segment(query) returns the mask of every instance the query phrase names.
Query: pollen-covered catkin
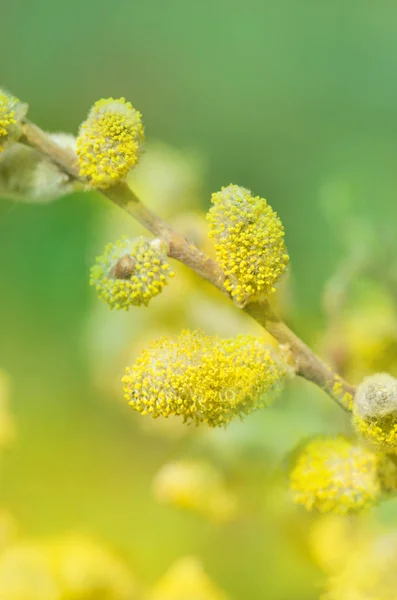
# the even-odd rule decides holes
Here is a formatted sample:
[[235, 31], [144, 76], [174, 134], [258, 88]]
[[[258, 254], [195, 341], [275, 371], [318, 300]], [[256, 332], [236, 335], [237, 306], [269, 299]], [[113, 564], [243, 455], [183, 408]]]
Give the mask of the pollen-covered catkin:
[[397, 379], [386, 373], [379, 373], [366, 378], [357, 388], [353, 409], [353, 422], [358, 433], [368, 442], [381, 451], [392, 453], [397, 453]]
[[190, 510], [214, 522], [226, 522], [231, 520], [235, 514], [236, 508], [236, 497], [227, 489], [221, 473], [211, 464], [201, 460], [181, 460], [165, 464], [156, 475], [153, 484], [154, 495], [160, 503], [171, 505], [177, 508]]
[[1, 89], [0, 90], [0, 154], [8, 146], [12, 143], [18, 140], [21, 134], [21, 121], [26, 115], [28, 109], [27, 105], [22, 103], [16, 98]]
[[266, 345], [261, 339], [246, 335], [240, 335], [235, 338], [223, 339], [206, 335], [200, 331], [183, 331], [177, 339], [163, 338], [153, 343], [144, 350], [123, 378], [125, 396], [132, 408], [144, 415], [148, 414], [154, 417], [174, 415], [181, 416], [185, 422], [206, 423], [212, 427], [226, 425], [236, 416], [240, 417], [269, 404], [281, 389], [284, 382], [294, 371], [289, 362], [289, 352], [282, 348], [277, 350]]
[[130, 170], [137, 164], [144, 140], [144, 130], [141, 119], [141, 114], [128, 102], [123, 98], [117, 99], [110, 98], [97, 101], [91, 109], [86, 121], [82, 123], [77, 140], [77, 153], [81, 176], [86, 178], [91, 188], [106, 189], [118, 183], [126, 178]]
[[217, 259], [226, 276], [225, 286], [237, 304], [242, 308], [249, 302], [262, 300], [275, 291], [275, 285], [288, 266], [289, 258], [284, 242], [284, 228], [277, 214], [269, 205], [266, 200], [258, 196], [254, 196], [245, 188], [235, 185], [228, 185], [212, 195], [212, 206], [207, 216], [210, 226], [210, 236], [214, 238]]
[[90, 279], [90, 285], [95, 286], [99, 297], [107, 302], [111, 308], [128, 310], [130, 306], [147, 306], [151, 299], [159, 294], [174, 274], [166, 260], [166, 253], [164, 243], [157, 239], [151, 240], [141, 237], [130, 240], [124, 238], [113, 244], [108, 244], [103, 255], [97, 258], [97, 264], [91, 268]]
[[323, 513], [336, 513], [343, 514], [356, 512], [374, 504], [378, 499], [381, 489], [378, 473], [378, 455], [369, 449], [360, 444], [342, 436], [331, 438], [316, 438], [305, 445], [298, 455], [289, 476], [291, 493], [295, 503], [302, 505], [308, 510], [316, 510]]

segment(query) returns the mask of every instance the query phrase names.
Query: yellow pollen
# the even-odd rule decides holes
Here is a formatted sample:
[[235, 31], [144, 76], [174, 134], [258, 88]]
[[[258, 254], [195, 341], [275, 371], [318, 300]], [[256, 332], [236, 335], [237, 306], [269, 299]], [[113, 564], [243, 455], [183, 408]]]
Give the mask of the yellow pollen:
[[[140, 237], [132, 240], [125, 238], [113, 244], [108, 244], [103, 255], [97, 258], [97, 264], [91, 268], [90, 277], [90, 284], [96, 288], [99, 297], [107, 302], [111, 308], [128, 310], [130, 306], [147, 306], [152, 298], [158, 295], [174, 274], [166, 262], [167, 257], [163, 244], [158, 240], [150, 240]], [[158, 264], [162, 269], [162, 275], [158, 271]]]
[[126, 102], [124, 98], [116, 99], [110, 98], [99, 100], [92, 108], [87, 119], [81, 126], [76, 148], [79, 162], [81, 176], [87, 178], [89, 185], [95, 188], [106, 189], [125, 179], [132, 168], [137, 164], [144, 139], [144, 130], [141, 120], [141, 114], [132, 107], [131, 103]]
[[155, 418], [160, 416], [167, 417], [171, 415], [182, 416], [185, 422], [206, 423], [212, 427], [226, 425], [236, 416], [242, 416], [269, 404], [281, 389], [284, 380], [294, 371], [288, 362], [289, 354], [286, 350], [270, 348], [262, 340], [244, 334], [228, 340], [209, 336], [200, 331], [183, 331], [176, 340], [163, 338], [153, 343], [145, 349], [131, 368], [127, 368], [127, 372], [123, 379], [125, 396], [133, 409], [143, 414], [150, 414]]
[[289, 259], [284, 242], [284, 230], [281, 222], [277, 215], [263, 198], [252, 196], [247, 189], [235, 185], [231, 185], [212, 195], [212, 207], [207, 216], [210, 226], [210, 236], [214, 238], [217, 259], [226, 276], [225, 286], [237, 304], [241, 307], [252, 301], [262, 300], [274, 292], [276, 283], [287, 268]]

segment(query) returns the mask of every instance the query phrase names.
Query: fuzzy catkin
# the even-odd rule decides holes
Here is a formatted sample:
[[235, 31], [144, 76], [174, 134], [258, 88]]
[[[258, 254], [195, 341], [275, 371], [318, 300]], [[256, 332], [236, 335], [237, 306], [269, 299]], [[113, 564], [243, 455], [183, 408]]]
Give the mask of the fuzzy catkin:
[[289, 353], [283, 349], [276, 350], [264, 344], [262, 340], [248, 335], [240, 335], [235, 338], [224, 339], [209, 336], [200, 331], [183, 331], [177, 339], [173, 340], [163, 338], [153, 343], [142, 352], [133, 366], [129, 368], [123, 380], [125, 397], [133, 409], [144, 415], [148, 414], [154, 417], [174, 415], [182, 416], [185, 422], [206, 423], [212, 427], [225, 425], [235, 417], [241, 417], [270, 403], [281, 389], [285, 380], [294, 373], [289, 361]]
[[97, 101], [91, 109], [87, 119], [81, 126], [77, 140], [77, 153], [81, 177], [86, 178], [90, 187], [101, 189], [106, 189], [124, 180], [130, 171], [138, 162], [144, 139], [144, 130], [141, 119], [141, 114], [128, 102], [123, 98], [117, 99], [109, 98]]
[[[5, 150], [2, 154], [0, 162], [0, 195], [23, 202], [34, 203], [44, 203], [52, 201], [72, 192], [75, 188], [75, 184], [67, 174], [48, 158], [33, 148], [24, 145], [19, 143], [15, 143]], [[75, 151], [75, 136], [63, 133], [52, 133], [48, 136], [62, 148]]]
[[90, 284], [96, 288], [99, 297], [107, 302], [111, 308], [128, 310], [132, 306], [147, 306], [152, 298], [158, 295], [174, 274], [168, 263], [164, 243], [157, 239], [151, 240], [142, 237], [131, 239], [124, 238], [113, 244], [108, 244], [105, 248], [104, 254], [98, 257], [95, 265], [91, 268], [90, 277]]
[[253, 195], [246, 189], [236, 185], [228, 185], [212, 195], [212, 206], [207, 216], [210, 226], [210, 236], [214, 238], [217, 259], [226, 276], [225, 286], [238, 306], [243, 307], [249, 302], [262, 300], [274, 292], [276, 284], [288, 266], [289, 258], [284, 242], [284, 231], [281, 221], [265, 199]]
[[379, 373], [366, 378], [358, 387], [356, 392], [353, 410], [353, 422], [358, 433], [364, 439], [376, 448], [381, 451], [393, 453], [397, 453], [397, 379], [386, 373]]

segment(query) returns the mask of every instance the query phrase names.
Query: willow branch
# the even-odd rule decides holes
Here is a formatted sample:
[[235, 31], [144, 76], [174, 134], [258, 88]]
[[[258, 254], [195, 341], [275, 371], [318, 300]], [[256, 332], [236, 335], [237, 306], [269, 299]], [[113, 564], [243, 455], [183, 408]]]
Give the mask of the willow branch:
[[[218, 264], [182, 236], [173, 230], [170, 225], [144, 206], [126, 183], [120, 183], [101, 192], [110, 200], [128, 213], [155, 236], [165, 241], [168, 246], [168, 255], [186, 265], [225, 294], [230, 296], [224, 286], [224, 275]], [[295, 361], [297, 374], [319, 386], [345, 409], [350, 411], [355, 389], [335, 373], [318, 357], [280, 320], [267, 303], [251, 303], [243, 309], [272, 335], [280, 343], [289, 347]], [[75, 154], [58, 146], [47, 134], [34, 124], [25, 122], [23, 130], [22, 142], [38, 150], [56, 164], [73, 179], [82, 183], [87, 183], [80, 176]]]

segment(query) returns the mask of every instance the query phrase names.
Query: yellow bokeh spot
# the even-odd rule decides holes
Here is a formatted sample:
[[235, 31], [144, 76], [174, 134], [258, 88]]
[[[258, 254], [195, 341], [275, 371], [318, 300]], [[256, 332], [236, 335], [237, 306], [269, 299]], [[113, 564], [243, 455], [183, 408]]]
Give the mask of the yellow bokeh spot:
[[199, 560], [194, 557], [185, 557], [175, 563], [155, 586], [149, 596], [148, 600], [227, 600], [226, 595], [211, 580], [205, 572], [202, 565]]
[[378, 473], [378, 455], [367, 448], [342, 436], [338, 436], [334, 438], [318, 438], [311, 441], [299, 452], [294, 465], [290, 473], [290, 489], [294, 501], [308, 510], [316, 510], [322, 513], [330, 513], [345, 514], [355, 512], [372, 505], [378, 500], [381, 489]]
[[209, 463], [196, 460], [181, 460], [165, 464], [157, 474], [153, 483], [154, 493], [159, 502], [182, 509], [186, 509], [199, 514], [214, 522], [228, 522], [234, 517], [236, 510], [236, 498], [226, 487], [221, 473]]

